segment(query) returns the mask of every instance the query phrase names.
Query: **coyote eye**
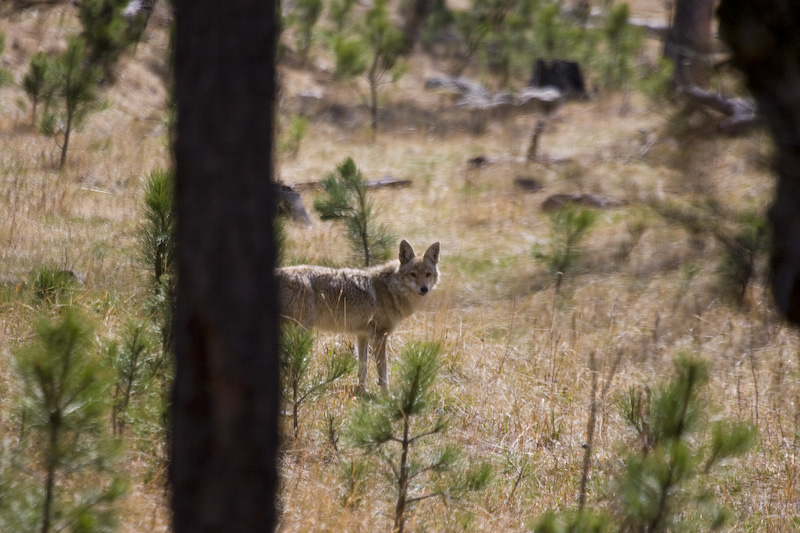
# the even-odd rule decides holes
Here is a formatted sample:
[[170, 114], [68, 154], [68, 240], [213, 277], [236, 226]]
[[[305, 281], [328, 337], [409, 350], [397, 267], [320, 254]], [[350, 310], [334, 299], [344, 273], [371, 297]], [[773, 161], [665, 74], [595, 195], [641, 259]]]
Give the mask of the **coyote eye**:
[[433, 275], [432, 274], [431, 272], [426, 272], [426, 277], [429, 278]]
[[409, 273], [410, 277], [414, 278], [414, 280], [417, 276], [418, 275], [414, 272]]

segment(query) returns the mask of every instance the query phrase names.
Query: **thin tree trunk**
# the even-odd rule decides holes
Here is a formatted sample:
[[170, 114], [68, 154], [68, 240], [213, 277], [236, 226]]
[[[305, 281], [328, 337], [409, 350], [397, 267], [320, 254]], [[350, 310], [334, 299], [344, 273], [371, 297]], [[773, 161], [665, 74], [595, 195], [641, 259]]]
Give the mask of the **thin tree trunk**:
[[64, 143], [62, 147], [59, 169], [63, 170], [65, 166], [71, 131], [72, 116], [73, 115], [69, 114], [67, 120], [65, 131]]
[[403, 53], [407, 54], [412, 52], [415, 45], [419, 38], [420, 31], [422, 27], [434, 8], [435, 0], [413, 0], [406, 5], [405, 20], [403, 26], [403, 31], [405, 38]]
[[408, 471], [409, 467], [408, 463], [409, 443], [409, 421], [406, 415], [404, 419], [404, 431], [402, 445], [402, 451], [400, 469], [400, 476], [398, 482], [398, 498], [396, 506], [394, 527], [393, 533], [404, 533], [405, 516], [405, 512], [408, 488], [409, 481], [408, 477], [409, 475]]
[[52, 504], [54, 496], [54, 489], [57, 465], [58, 461], [57, 456], [57, 451], [59, 435], [59, 426], [57, 423], [50, 428], [50, 440], [48, 454], [46, 479], [45, 480], [45, 498], [43, 508], [43, 520], [41, 532], [48, 533], [50, 529], [52, 510]]
[[279, 386], [278, 317], [277, 286], [273, 275], [276, 242], [273, 234], [274, 200], [273, 159], [276, 82], [275, 57], [279, 7], [276, 2], [176, 0], [176, 56], [177, 140], [175, 145], [178, 285], [175, 322], [176, 374], [172, 397], [172, 433], [170, 471], [172, 486], [173, 529], [176, 533], [220, 531], [235, 532], [270, 532], [276, 525], [276, 511]]
[[377, 134], [378, 120], [378, 100], [377, 87], [378, 83], [377, 80], [370, 79], [370, 86], [371, 102], [370, 106], [371, 116], [371, 123], [373, 142], [375, 139]]
[[708, 57], [712, 50], [712, 31], [713, 11], [715, 0], [677, 0], [675, 7], [675, 12], [665, 46], [664, 55], [675, 62], [675, 68], [672, 80], [677, 87], [696, 85], [703, 87], [708, 86], [709, 66]]

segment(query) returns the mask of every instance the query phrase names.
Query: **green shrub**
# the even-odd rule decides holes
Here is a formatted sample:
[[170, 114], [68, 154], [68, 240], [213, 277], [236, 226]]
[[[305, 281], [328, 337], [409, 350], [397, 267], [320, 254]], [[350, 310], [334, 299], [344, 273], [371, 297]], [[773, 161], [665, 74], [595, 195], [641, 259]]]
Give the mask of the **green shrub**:
[[34, 293], [35, 301], [55, 306], [70, 303], [72, 295], [76, 291], [78, 283], [77, 277], [72, 271], [65, 269], [52, 266], [40, 266], [33, 274], [31, 285]]
[[144, 219], [139, 228], [137, 239], [139, 263], [148, 271], [148, 288], [151, 294], [147, 305], [150, 316], [161, 332], [162, 351], [164, 357], [171, 352], [172, 342], [172, 319], [175, 299], [177, 264], [175, 234], [176, 218], [174, 200], [174, 172], [170, 169], [156, 169], [148, 173], [143, 200], [143, 209]]
[[141, 262], [149, 272], [150, 284], [153, 289], [169, 284], [177, 269], [176, 260], [175, 229], [176, 221], [174, 201], [174, 172], [170, 169], [156, 169], [148, 173], [143, 200], [144, 221], [140, 227], [138, 236], [139, 254]]
[[635, 74], [634, 59], [641, 48], [643, 40], [642, 32], [629, 24], [630, 9], [627, 3], [621, 3], [612, 8], [603, 30], [605, 52], [601, 57], [601, 85], [607, 90], [611, 91], [627, 88], [633, 80]]

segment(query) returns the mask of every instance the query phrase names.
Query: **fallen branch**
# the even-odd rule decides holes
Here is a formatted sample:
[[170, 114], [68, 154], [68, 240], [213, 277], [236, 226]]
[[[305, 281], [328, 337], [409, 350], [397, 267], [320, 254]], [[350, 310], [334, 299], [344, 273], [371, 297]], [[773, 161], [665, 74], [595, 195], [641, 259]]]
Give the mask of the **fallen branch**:
[[717, 127], [720, 132], [729, 135], [738, 135], [764, 124], [762, 118], [757, 112], [755, 101], [751, 99], [733, 98], [716, 93], [712, 93], [696, 86], [686, 86], [679, 89], [679, 94], [691, 105], [697, 108], [710, 109], [730, 118], [720, 121]]

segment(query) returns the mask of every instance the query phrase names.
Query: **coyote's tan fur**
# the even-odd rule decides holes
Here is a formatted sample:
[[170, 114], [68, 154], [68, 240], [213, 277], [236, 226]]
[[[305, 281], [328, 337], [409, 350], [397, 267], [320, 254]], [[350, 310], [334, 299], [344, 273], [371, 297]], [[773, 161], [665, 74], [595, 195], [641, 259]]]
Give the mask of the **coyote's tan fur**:
[[370, 345], [377, 362], [379, 382], [384, 389], [388, 386], [387, 366], [385, 350], [387, 337], [394, 331], [401, 321], [415, 312], [438, 281], [439, 242], [432, 244], [422, 257], [417, 256], [409, 243], [403, 239], [399, 248], [399, 259], [384, 264], [362, 269], [338, 269], [309, 265], [287, 267], [275, 269], [279, 285], [282, 320], [296, 322], [304, 327], [356, 335], [359, 361], [359, 389], [364, 390], [368, 367], [368, 349]]

